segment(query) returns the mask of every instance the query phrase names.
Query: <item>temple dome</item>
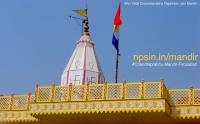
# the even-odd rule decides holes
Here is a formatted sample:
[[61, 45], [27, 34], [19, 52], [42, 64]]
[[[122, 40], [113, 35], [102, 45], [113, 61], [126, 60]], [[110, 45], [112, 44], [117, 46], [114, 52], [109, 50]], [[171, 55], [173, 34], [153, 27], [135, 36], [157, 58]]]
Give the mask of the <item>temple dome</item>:
[[83, 35], [77, 43], [77, 45], [61, 77], [61, 85], [68, 85], [71, 83], [74, 85], [83, 85], [89, 82], [91, 84], [95, 84], [102, 83], [104, 80], [105, 79], [96, 54], [94, 47], [94, 43], [91, 38], [90, 36], [84, 35]]

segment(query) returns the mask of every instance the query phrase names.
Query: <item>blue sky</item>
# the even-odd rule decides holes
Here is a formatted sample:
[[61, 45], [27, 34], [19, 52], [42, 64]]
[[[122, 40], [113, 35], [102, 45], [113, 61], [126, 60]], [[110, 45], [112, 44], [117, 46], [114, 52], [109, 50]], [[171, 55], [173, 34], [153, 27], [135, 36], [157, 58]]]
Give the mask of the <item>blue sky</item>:
[[[116, 51], [111, 42], [112, 37], [113, 21], [119, 2], [121, 2], [121, 18], [123, 23], [120, 28], [120, 45], [119, 47], [121, 55], [119, 58], [119, 82], [125, 79], [129, 82], [137, 82], [144, 78], [147, 82], [158, 81], [164, 77], [165, 83], [170, 88], [187, 88], [191, 85], [195, 88], [200, 88], [200, 63], [200, 58], [195, 61], [191, 61], [199, 64], [195, 67], [138, 67], [132, 66], [133, 61], [133, 55], [138, 54], [165, 54], [169, 53], [176, 54], [187, 54], [194, 53], [200, 57], [200, 9], [200, 3], [196, 0], [197, 6], [144, 6], [124, 5], [124, 2], [145, 2], [145, 0], [120, 1], [114, 0], [109, 1], [103, 0], [103, 2], [99, 0], [94, 1], [90, 0], [73, 1], [63, 0], [13, 0], [1, 0], [0, 3], [0, 94], [9, 95], [13, 92], [16, 94], [27, 94], [29, 91], [33, 93], [36, 82], [41, 86], [51, 85], [53, 81], [56, 85], [60, 85], [60, 81], [61, 75], [71, 56], [81, 35], [81, 28], [74, 19], [70, 19], [68, 15], [82, 17], [72, 11], [75, 9], [84, 9], [87, 3], [89, 18], [90, 34], [95, 44], [95, 49], [97, 54], [106, 79], [110, 83], [115, 82], [115, 63]], [[175, 62], [173, 61], [142, 61], [145, 62]], [[154, 0], [150, 0], [147, 2], [154, 2]], [[176, 2], [179, 0], [174, 0], [171, 2]], [[165, 2], [161, 0], [159, 2]]]

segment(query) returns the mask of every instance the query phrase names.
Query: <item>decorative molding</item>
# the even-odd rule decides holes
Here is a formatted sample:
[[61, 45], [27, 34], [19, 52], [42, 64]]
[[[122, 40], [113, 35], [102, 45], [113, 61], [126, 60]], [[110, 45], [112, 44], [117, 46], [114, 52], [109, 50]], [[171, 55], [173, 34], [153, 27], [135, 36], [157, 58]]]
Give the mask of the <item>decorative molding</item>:
[[77, 113], [93, 113], [106, 112], [104, 113], [111, 112], [125, 112], [123, 111], [130, 112], [140, 112], [144, 111], [145, 112], [149, 111], [149, 112], [153, 111], [154, 112], [158, 111], [158, 112], [162, 111], [165, 112], [165, 105], [166, 103], [164, 99], [160, 100], [137, 100], [119, 101], [102, 101], [84, 102], [79, 102], [61, 103], [55, 103], [37, 104], [32, 104], [30, 108], [31, 108], [30, 111], [33, 115], [44, 114], [52, 114], [57, 113], [55, 114], [61, 113], [59, 114], [66, 113], [70, 114]]
[[172, 107], [171, 110], [171, 117], [176, 118], [180, 118], [178, 119], [184, 118], [182, 119], [189, 118], [187, 119], [193, 118], [194, 120], [195, 117], [199, 119], [200, 117], [200, 106], [193, 106], [191, 107]]
[[33, 122], [38, 121], [40, 120], [32, 116], [31, 115], [29, 111], [1, 111], [0, 114], [0, 122]]
[[178, 107], [180, 106], [170, 107], [169, 105], [166, 101], [165, 99], [159, 99], [151, 100], [153, 99], [149, 100], [138, 100], [116, 101], [89, 101], [87, 102], [83, 101], [77, 102], [73, 102], [53, 103], [55, 102], [49, 103], [39, 103], [31, 104], [30, 107], [30, 111], [1, 111], [0, 114], [0, 122], [31, 122], [39, 121], [39, 119], [35, 118], [34, 115], [56, 114], [76, 114], [81, 113], [79, 114], [86, 113], [103, 113], [130, 112], [164, 112], [169, 116], [173, 118], [183, 119], [187, 118], [189, 119], [200, 118], [200, 106], [190, 106]]

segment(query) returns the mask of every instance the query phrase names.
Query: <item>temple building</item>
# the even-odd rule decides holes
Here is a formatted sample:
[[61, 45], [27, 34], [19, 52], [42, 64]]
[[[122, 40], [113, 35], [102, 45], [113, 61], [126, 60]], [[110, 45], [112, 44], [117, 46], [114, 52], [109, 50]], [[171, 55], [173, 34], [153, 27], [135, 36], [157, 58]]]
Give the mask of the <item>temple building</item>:
[[[82, 35], [80, 39], [77, 43], [77, 46], [68, 63], [62, 75], [61, 80], [61, 84], [62, 86], [69, 85], [71, 82], [72, 84], [73, 85], [83, 85], [88, 83], [93, 84], [103, 83], [105, 79], [99, 63], [94, 47], [94, 43], [91, 38], [88, 32], [84, 32], [83, 37]], [[85, 31], [86, 31], [87, 27], [85, 27]]]
[[84, 32], [81, 37], [79, 41], [77, 41], [77, 46], [68, 63], [62, 75], [61, 80], [61, 86], [70, 85], [68, 84], [72, 83], [72, 85], [83, 85], [88, 83], [93, 84], [103, 83], [105, 79], [98, 60], [94, 47], [94, 43], [91, 38], [89, 32], [88, 20], [87, 9], [85, 10], [79, 10], [74, 12], [76, 12], [86, 17], [85, 18], [83, 21], [84, 24], [85, 22]]
[[163, 79], [156, 82], [147, 82], [143, 79], [139, 82], [126, 82], [126, 79], [120, 83], [107, 83], [100, 66], [94, 47], [94, 43], [91, 38], [89, 32], [87, 9], [80, 11], [85, 17], [84, 22], [85, 25], [83, 34], [77, 44], [77, 46], [61, 76], [61, 85], [56, 87], [54, 83], [50, 86], [40, 86], [36, 84], [34, 93], [29, 93], [26, 95], [16, 95], [13, 93], [9, 96], [0, 96], [0, 123], [7, 124], [74, 124], [132, 124], [130, 123], [139, 124], [200, 124], [200, 88], [194, 88], [191, 86], [186, 89], [169, 89], [165, 84]]

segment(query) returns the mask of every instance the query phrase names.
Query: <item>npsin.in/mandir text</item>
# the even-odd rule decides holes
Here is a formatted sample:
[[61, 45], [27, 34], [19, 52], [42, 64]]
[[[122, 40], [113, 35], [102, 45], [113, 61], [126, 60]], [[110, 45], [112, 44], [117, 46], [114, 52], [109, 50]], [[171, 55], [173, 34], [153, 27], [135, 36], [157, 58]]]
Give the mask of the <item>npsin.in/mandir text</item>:
[[199, 56], [193, 53], [191, 53], [187, 55], [183, 55], [177, 54], [179, 55], [173, 54], [169, 54], [171, 53], [165, 54], [161, 54], [159, 53], [158, 55], [152, 54], [148, 53], [150, 54], [143, 54], [145, 55], [137, 54], [133, 55], [133, 60], [135, 60], [139, 62], [144, 61], [150, 61], [155, 60], [160, 61], [164, 60], [166, 61], [170, 60], [179, 61], [185, 61], [183, 60], [189, 61], [193, 61], [197, 60], [198, 57]]

